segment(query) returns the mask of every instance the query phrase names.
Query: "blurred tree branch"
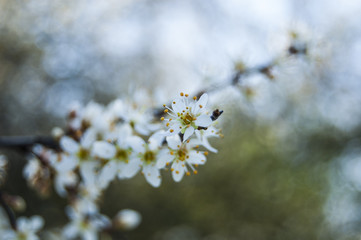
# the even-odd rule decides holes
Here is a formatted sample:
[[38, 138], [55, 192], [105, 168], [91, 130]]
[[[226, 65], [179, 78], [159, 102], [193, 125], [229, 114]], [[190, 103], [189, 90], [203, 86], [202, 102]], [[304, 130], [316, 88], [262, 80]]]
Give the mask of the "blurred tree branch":
[[0, 148], [16, 148], [24, 150], [28, 150], [28, 148], [36, 144], [41, 144], [52, 149], [59, 149], [59, 145], [57, 141], [52, 137], [48, 136], [0, 136]]

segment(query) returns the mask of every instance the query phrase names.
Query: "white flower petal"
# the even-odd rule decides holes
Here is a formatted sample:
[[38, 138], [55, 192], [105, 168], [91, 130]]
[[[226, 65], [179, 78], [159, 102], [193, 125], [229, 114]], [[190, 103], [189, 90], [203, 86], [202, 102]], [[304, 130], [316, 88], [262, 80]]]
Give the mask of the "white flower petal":
[[204, 154], [202, 153], [204, 152], [190, 151], [189, 154], [189, 159], [187, 161], [188, 163], [193, 164], [205, 164], [206, 160], [206, 158]]
[[149, 164], [151, 165], [148, 165], [143, 168], [143, 172], [146, 179], [148, 183], [154, 187], [159, 187], [161, 183], [161, 179], [159, 170], [158, 169], [155, 165]]
[[98, 214], [96, 218], [94, 219], [93, 219], [92, 223], [96, 228], [100, 230], [101, 229], [108, 227], [111, 223], [110, 219], [106, 216], [104, 215]]
[[126, 146], [127, 144], [127, 140], [132, 134], [132, 130], [129, 124], [124, 124], [119, 128], [118, 133], [118, 139], [117, 144], [120, 146]]
[[168, 145], [171, 149], [178, 149], [181, 144], [181, 141], [179, 135], [172, 135], [174, 136], [169, 136], [166, 138]]
[[169, 153], [171, 152], [167, 149], [162, 149], [158, 154], [158, 159], [156, 164], [159, 169], [163, 168], [165, 167], [167, 163], [171, 162], [174, 158], [174, 156]]
[[[140, 169], [141, 161], [137, 158], [132, 158], [134, 159], [130, 159], [128, 164], [125, 165], [123, 176], [126, 178], [131, 178], [137, 174]], [[118, 176], [119, 178], [119, 175]]]
[[89, 149], [93, 143], [94, 142], [96, 141], [96, 134], [97, 136], [95, 129], [91, 128], [87, 130], [86, 131], [82, 137], [80, 143], [81, 141], [81, 146], [86, 149]]
[[194, 132], [194, 128], [190, 126], [190, 127], [187, 128], [184, 134], [183, 138], [183, 142], [187, 140]]
[[129, 145], [135, 153], [145, 152], [145, 141], [141, 138], [137, 136], [132, 136], [127, 139]]
[[59, 156], [58, 156], [54, 154], [51, 159], [52, 159], [52, 164], [57, 171], [60, 172], [65, 172], [73, 170], [76, 166], [77, 166], [78, 162], [75, 158], [71, 156], [67, 156], [63, 154]]
[[153, 132], [159, 130], [161, 128], [161, 124], [157, 123], [147, 123], [147, 128], [151, 131]]
[[64, 227], [63, 231], [62, 235], [63, 234], [64, 239], [71, 239], [77, 236], [78, 232], [78, 228], [74, 225], [70, 223], [68, 224]]
[[150, 131], [147, 127], [147, 125], [138, 123], [136, 123], [134, 127], [135, 131], [140, 134], [145, 136], [148, 135], [149, 135]]
[[206, 115], [202, 115], [196, 118], [198, 119], [196, 120], [195, 121], [196, 126], [207, 127], [211, 124], [212, 124], [212, 121], [210, 117]]
[[107, 187], [109, 184], [115, 177], [117, 173], [117, 165], [115, 161], [109, 161], [101, 170], [99, 176], [99, 187], [103, 189]]
[[172, 178], [173, 176], [174, 181], [179, 182], [183, 178], [185, 171], [185, 166], [183, 162], [181, 161], [175, 161], [172, 165], [172, 170], [173, 168], [172, 174]]
[[97, 163], [93, 161], [88, 161], [83, 163], [82, 163], [80, 167], [80, 173], [83, 179], [83, 182], [86, 184], [94, 184], [96, 180], [95, 167], [96, 169]]
[[210, 151], [216, 153], [218, 152], [218, 150], [211, 146], [209, 143], [207, 138], [204, 138], [202, 142], [201, 143], [202, 145]]
[[87, 231], [83, 232], [83, 240], [96, 240], [98, 239], [96, 230], [94, 229], [88, 229]]
[[27, 219], [25, 217], [21, 217], [17, 219], [17, 227], [20, 232], [23, 232], [27, 230]]
[[116, 153], [116, 149], [114, 145], [105, 141], [95, 141], [93, 145], [92, 152], [95, 156], [106, 159], [112, 158], [115, 154]]
[[60, 147], [66, 152], [71, 154], [75, 154], [79, 149], [79, 144], [73, 139], [67, 136], [63, 136], [60, 140]]
[[181, 113], [182, 111], [186, 109], [186, 107], [183, 100], [178, 98], [179, 99], [175, 99], [172, 103], [172, 107], [173, 111], [177, 113]]
[[205, 92], [200, 98], [195, 104], [195, 105], [192, 109], [192, 113], [195, 114], [196, 114], [201, 110], [205, 109], [206, 105], [208, 101], [208, 96]]
[[164, 134], [165, 132], [162, 130], [159, 131], [155, 133], [150, 137], [148, 141], [149, 143], [148, 145], [150, 150], [155, 150], [160, 147], [161, 147], [165, 137]]
[[128, 163], [127, 163], [123, 161], [119, 161], [118, 163], [117, 161], [117, 175], [119, 179], [123, 179], [126, 178], [125, 173], [126, 175], [127, 170], [126, 170]]
[[170, 123], [168, 130], [164, 133], [165, 136], [169, 136], [178, 134], [182, 129], [182, 125], [178, 121], [172, 120]]
[[66, 191], [65, 186], [74, 186], [77, 182], [77, 176], [74, 172], [70, 171], [68, 172], [60, 172], [56, 175], [55, 180], [55, 188], [57, 192], [61, 197], [65, 197], [67, 192]]
[[42, 217], [38, 216], [33, 216], [30, 220], [29, 225], [30, 223], [30, 228], [35, 232], [42, 228], [44, 224], [44, 221]]

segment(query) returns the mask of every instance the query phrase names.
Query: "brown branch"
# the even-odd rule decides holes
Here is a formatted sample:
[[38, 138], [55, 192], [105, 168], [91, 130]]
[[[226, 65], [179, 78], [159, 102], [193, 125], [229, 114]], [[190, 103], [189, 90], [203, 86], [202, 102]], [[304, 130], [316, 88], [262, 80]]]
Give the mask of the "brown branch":
[[28, 150], [31, 147], [36, 144], [40, 144], [53, 149], [59, 149], [59, 145], [57, 141], [52, 137], [46, 136], [0, 136], [0, 148], [16, 148], [24, 150]]

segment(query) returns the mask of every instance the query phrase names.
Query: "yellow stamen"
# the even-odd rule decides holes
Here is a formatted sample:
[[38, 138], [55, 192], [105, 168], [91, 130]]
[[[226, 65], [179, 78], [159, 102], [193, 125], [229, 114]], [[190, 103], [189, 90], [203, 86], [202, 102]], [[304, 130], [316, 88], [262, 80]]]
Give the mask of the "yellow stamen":
[[166, 109], [165, 108], [164, 113], [167, 113], [168, 111], [168, 109]]
[[189, 95], [190, 94], [185, 94], [185, 97], [188, 97]]
[[198, 106], [201, 108], [203, 108], [203, 106], [201, 105]]
[[179, 174], [179, 171], [174, 172], [177, 174]]
[[166, 118], [162, 117], [160, 119], [161, 121], [165, 121], [163, 120]]
[[208, 155], [208, 151], [205, 151], [204, 154], [206, 157]]
[[165, 125], [168, 127], [170, 125], [169, 122]]
[[197, 97], [195, 96], [192, 98], [195, 100], [197, 100]]
[[182, 92], [181, 91], [180, 96], [184, 96], [184, 93]]
[[190, 172], [186, 172], [186, 175], [189, 176], [190, 176]]
[[193, 173], [196, 174], [199, 172], [196, 170], [195, 169]]
[[170, 132], [173, 133], [175, 131], [172, 129], [170, 129]]
[[171, 168], [171, 171], [174, 171], [174, 168]]

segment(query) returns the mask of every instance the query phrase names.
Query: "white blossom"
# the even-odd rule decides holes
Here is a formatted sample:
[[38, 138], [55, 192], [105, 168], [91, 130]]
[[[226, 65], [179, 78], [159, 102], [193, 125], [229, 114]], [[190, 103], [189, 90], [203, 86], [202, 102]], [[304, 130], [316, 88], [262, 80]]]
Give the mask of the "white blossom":
[[138, 152], [139, 167], [137, 168], [142, 168], [142, 173], [149, 184], [150, 184], [154, 187], [159, 187], [161, 183], [161, 177], [159, 168], [157, 163], [159, 160], [158, 154], [164, 139], [164, 131], [160, 131], [155, 133], [149, 138], [148, 143], [146, 143], [142, 140], [139, 144], [139, 146], [134, 150]]
[[167, 119], [163, 117], [160, 119], [167, 122], [166, 125], [168, 128], [167, 135], [175, 135], [180, 133], [184, 134], [183, 141], [185, 141], [192, 136], [195, 131], [198, 130], [198, 127], [202, 127], [206, 128], [213, 122], [208, 114], [207, 116], [206, 105], [208, 101], [208, 94], [203, 94], [197, 102], [196, 97], [190, 100], [188, 94], [181, 93], [181, 98], [173, 99], [172, 105], [172, 109], [167, 107], [164, 111], [167, 113], [172, 117]]
[[178, 135], [173, 135], [166, 138], [169, 148], [162, 151], [159, 157], [158, 166], [160, 169], [171, 163], [172, 178], [178, 183], [183, 178], [184, 174], [190, 175], [188, 167], [192, 170], [194, 174], [197, 174], [197, 170], [193, 167], [206, 163], [206, 155], [209, 153], [193, 149], [198, 147], [198, 141], [193, 139], [182, 142]]
[[64, 152], [68, 154], [77, 165], [79, 165], [85, 162], [93, 160], [92, 151], [92, 146], [93, 144], [96, 140], [96, 132], [94, 129], [90, 128], [91, 129], [86, 130], [80, 140], [80, 142], [75, 141], [74, 139], [67, 136], [63, 136], [60, 140], [60, 145]]
[[34, 216], [30, 218], [29, 219], [24, 217], [22, 217], [18, 218], [16, 223], [17, 227], [17, 230], [9, 229], [5, 230], [2, 235], [2, 239], [7, 240], [38, 240], [39, 238], [36, 233], [42, 228], [44, 224], [44, 220], [39, 216]]
[[211, 126], [206, 129], [202, 129], [198, 131], [195, 132], [197, 137], [200, 142], [200, 144], [206, 148], [210, 151], [216, 153], [218, 152], [217, 149], [216, 149], [209, 144], [208, 138], [211, 137], [219, 137], [220, 135], [220, 131], [215, 128], [214, 126]]
[[151, 109], [149, 109], [134, 102], [123, 102], [122, 107], [122, 111], [119, 111], [119, 118], [120, 118], [126, 123], [127, 123], [138, 133], [146, 136], [150, 134], [155, 131], [159, 130], [160, 126], [161, 125], [157, 123], [153, 123], [153, 116], [150, 110]]
[[63, 235], [64, 239], [73, 239], [79, 237], [84, 240], [94, 240], [98, 239], [98, 233], [103, 229], [110, 226], [110, 220], [105, 216], [94, 211], [90, 211], [81, 204], [78, 204], [74, 207], [68, 206], [66, 209], [66, 213], [70, 219], [70, 223], [65, 226], [63, 230]]
[[131, 127], [127, 124], [123, 124], [117, 131], [117, 139], [114, 145], [112, 145], [113, 149], [115, 153], [111, 159], [105, 164], [100, 173], [100, 180], [105, 186], [117, 176], [119, 179], [130, 178], [134, 176], [139, 170], [139, 165], [141, 165], [141, 161], [138, 157], [139, 148], [144, 142], [140, 137], [132, 135], [132, 131]]

